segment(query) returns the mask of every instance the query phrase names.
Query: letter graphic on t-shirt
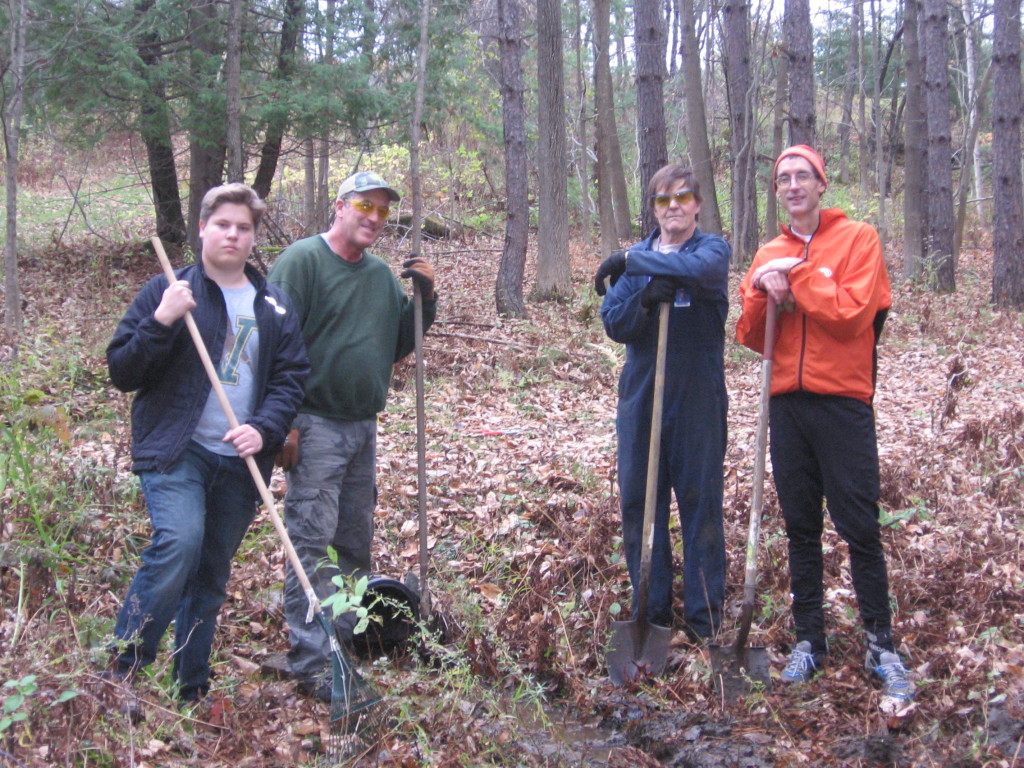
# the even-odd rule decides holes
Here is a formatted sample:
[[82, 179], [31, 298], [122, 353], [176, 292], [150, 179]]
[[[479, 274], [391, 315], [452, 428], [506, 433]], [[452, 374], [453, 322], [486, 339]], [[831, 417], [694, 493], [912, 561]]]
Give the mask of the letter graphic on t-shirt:
[[219, 378], [222, 383], [234, 385], [239, 382], [238, 368], [241, 363], [249, 361], [245, 349], [252, 334], [257, 328], [256, 318], [239, 315], [236, 318], [237, 333], [229, 326], [224, 345], [225, 353], [218, 371]]

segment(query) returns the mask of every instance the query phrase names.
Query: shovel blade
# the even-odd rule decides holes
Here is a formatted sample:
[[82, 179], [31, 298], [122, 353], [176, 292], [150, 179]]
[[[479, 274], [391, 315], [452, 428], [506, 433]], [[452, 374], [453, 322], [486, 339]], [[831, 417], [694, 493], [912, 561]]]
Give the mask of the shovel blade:
[[653, 624], [645, 620], [612, 621], [613, 632], [606, 657], [610, 678], [613, 684], [618, 685], [646, 676], [653, 677], [663, 673], [667, 664], [672, 632], [671, 628]]
[[738, 649], [734, 646], [727, 646], [710, 645], [714, 687], [717, 693], [730, 700], [749, 693], [755, 685], [761, 686], [766, 690], [771, 686], [770, 664], [766, 647], [745, 647]]

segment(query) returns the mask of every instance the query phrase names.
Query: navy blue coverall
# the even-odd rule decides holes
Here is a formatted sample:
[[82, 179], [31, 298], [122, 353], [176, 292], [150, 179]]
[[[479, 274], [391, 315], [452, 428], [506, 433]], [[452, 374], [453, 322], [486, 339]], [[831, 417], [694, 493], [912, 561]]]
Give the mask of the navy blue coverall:
[[725, 589], [726, 563], [722, 515], [723, 465], [726, 443], [727, 396], [724, 378], [724, 331], [728, 307], [728, 270], [732, 249], [722, 237], [699, 230], [677, 252], [662, 253], [654, 249], [659, 230], [629, 250], [626, 272], [607, 292], [600, 310], [608, 337], [626, 345], [626, 361], [620, 377], [617, 415], [618, 465], [625, 552], [634, 591], [638, 584], [658, 329], [658, 311], [646, 312], [639, 301], [641, 292], [654, 274], [681, 277], [684, 285], [670, 311], [657, 505], [648, 604], [648, 620], [664, 626], [672, 626], [672, 555], [669, 534], [670, 491], [674, 491], [679, 509], [683, 542], [683, 602], [687, 630], [691, 635], [708, 639], [718, 632]]

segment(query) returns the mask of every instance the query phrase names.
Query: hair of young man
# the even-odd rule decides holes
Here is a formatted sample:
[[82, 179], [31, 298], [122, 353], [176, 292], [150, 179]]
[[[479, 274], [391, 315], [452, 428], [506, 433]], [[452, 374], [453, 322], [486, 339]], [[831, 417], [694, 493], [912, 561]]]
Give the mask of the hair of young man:
[[661, 188], [668, 190], [675, 186], [678, 181], [682, 180], [687, 188], [692, 191], [697, 202], [702, 202], [699, 184], [691, 169], [681, 165], [672, 163], [662, 167], [650, 179], [648, 192], [650, 196], [656, 195]]
[[254, 230], [258, 230], [263, 216], [267, 208], [266, 204], [250, 186], [235, 182], [213, 187], [205, 194], [201, 205], [200, 220], [205, 224], [218, 207], [227, 203], [233, 203], [247, 206], [250, 210], [253, 221]]

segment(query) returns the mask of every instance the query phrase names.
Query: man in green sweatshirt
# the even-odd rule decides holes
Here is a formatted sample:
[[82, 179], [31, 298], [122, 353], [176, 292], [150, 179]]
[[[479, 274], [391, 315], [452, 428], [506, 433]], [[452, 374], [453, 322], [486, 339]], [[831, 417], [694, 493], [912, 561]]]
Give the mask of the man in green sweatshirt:
[[[393, 365], [414, 349], [414, 304], [386, 262], [367, 251], [386, 227], [390, 204], [401, 198], [377, 173], [363, 170], [342, 182], [335, 203], [335, 217], [329, 231], [294, 242], [281, 254], [267, 278], [287, 292], [298, 314], [312, 369], [306, 383], [305, 396], [280, 458], [289, 480], [285, 502], [287, 529], [320, 601], [337, 591], [332, 579], [337, 573], [357, 577], [370, 573], [376, 487], [375, 478], [377, 415], [385, 406]], [[289, 666], [301, 692], [329, 702], [331, 697], [330, 654], [327, 638], [314, 620], [307, 623], [308, 601], [290, 565], [286, 572], [285, 611], [290, 631]], [[416, 256], [405, 262], [402, 277], [411, 277], [422, 291], [424, 329], [432, 323], [437, 310], [432, 265]], [[350, 639], [356, 618], [350, 613], [338, 618], [338, 628], [344, 639]], [[325, 567], [329, 545], [338, 553], [337, 567]]]

